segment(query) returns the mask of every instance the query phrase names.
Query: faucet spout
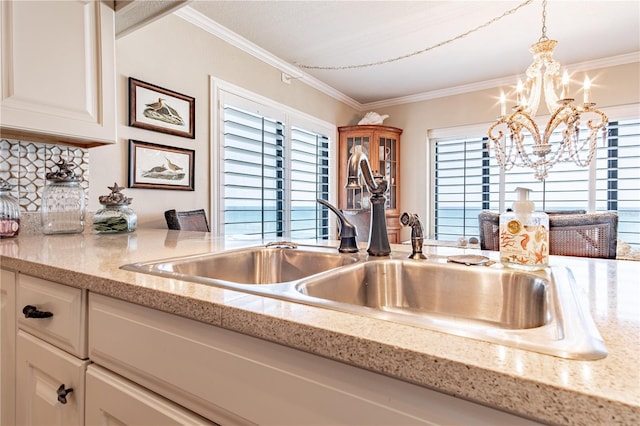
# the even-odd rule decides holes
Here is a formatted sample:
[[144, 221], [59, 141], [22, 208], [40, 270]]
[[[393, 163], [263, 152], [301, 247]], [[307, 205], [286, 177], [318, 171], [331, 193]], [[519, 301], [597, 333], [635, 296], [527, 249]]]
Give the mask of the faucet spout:
[[[372, 193], [379, 192], [378, 184], [372, 171], [368, 158], [360, 145], [355, 145], [352, 153], [348, 160], [348, 166], [347, 183], [345, 187], [349, 189], [361, 189], [360, 180], [361, 175], [364, 179], [366, 184]], [[386, 186], [385, 188], [382, 192], [386, 191]]]
[[371, 195], [370, 199], [371, 207], [371, 219], [369, 241], [367, 252], [373, 256], [388, 256], [391, 252], [386, 223], [385, 206], [386, 200], [385, 193], [389, 184], [382, 175], [372, 172], [368, 158], [362, 150], [362, 146], [356, 145], [348, 161], [348, 174], [346, 188], [351, 189], [360, 189], [361, 187], [359, 180], [360, 175], [362, 175]]
[[358, 252], [357, 241], [356, 242], [357, 231], [356, 227], [348, 221], [341, 211], [327, 201], [322, 199], [317, 199], [317, 202], [325, 206], [334, 213], [335, 213], [338, 219], [339, 225], [340, 244], [338, 251], [342, 253], [351, 253]]

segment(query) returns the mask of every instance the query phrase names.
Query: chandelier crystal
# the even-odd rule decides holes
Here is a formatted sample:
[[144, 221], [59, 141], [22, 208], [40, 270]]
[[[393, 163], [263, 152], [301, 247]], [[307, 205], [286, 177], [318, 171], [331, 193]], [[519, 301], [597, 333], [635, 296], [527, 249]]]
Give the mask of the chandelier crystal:
[[[591, 162], [595, 153], [599, 131], [602, 131], [602, 138], [606, 138], [607, 116], [596, 108], [590, 97], [591, 83], [587, 76], [584, 82], [582, 104], [574, 105], [574, 99], [569, 97], [569, 77], [567, 71], [560, 79], [560, 65], [553, 57], [553, 51], [558, 42], [550, 39], [546, 36], [546, 8], [547, 0], [543, 0], [542, 27], [542, 35], [538, 42], [531, 46], [530, 51], [533, 55], [533, 63], [526, 69], [526, 83], [518, 81], [516, 105], [512, 108], [512, 112], [507, 115], [504, 93], [500, 95], [501, 115], [488, 131], [488, 136], [493, 143], [496, 158], [501, 168], [509, 171], [515, 166], [533, 168], [537, 180], [544, 180], [555, 163], [572, 161], [580, 167], [587, 167]], [[551, 115], [542, 134], [534, 118], [536, 114], [543, 94], [548, 111]], [[552, 135], [557, 130], [561, 130], [561, 141], [553, 140]], [[560, 97], [555, 93], [558, 86], [561, 90]], [[527, 133], [531, 136], [530, 140], [526, 140]], [[585, 129], [589, 135], [584, 134]]]

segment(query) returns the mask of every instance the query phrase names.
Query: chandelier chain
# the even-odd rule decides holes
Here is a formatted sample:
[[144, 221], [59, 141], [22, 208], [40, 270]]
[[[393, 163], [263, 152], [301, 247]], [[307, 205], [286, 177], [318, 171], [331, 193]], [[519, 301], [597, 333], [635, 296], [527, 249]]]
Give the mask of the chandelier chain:
[[539, 40], [539, 41], [543, 41], [548, 40], [548, 38], [546, 34], [547, 30], [546, 23], [547, 14], [546, 12], [547, 0], [543, 0], [542, 3], [542, 34]]
[[[456, 36], [420, 50], [392, 58], [368, 63], [339, 66], [328, 66], [314, 65], [296, 64], [299, 68], [321, 70], [341, 70], [365, 68], [375, 66], [391, 63], [419, 55], [467, 37], [467, 36], [489, 26], [498, 21], [514, 13], [520, 9], [532, 3], [535, 0], [526, 0], [515, 7], [504, 12], [502, 15], [495, 17], [488, 21], [476, 27]], [[543, 25], [543, 33], [547, 30]], [[546, 5], [546, 0], [543, 1]]]

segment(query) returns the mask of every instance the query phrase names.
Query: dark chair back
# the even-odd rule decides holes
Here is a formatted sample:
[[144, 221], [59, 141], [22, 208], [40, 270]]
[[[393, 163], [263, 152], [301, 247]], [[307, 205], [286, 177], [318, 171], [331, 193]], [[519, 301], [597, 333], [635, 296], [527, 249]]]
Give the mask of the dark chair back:
[[479, 228], [480, 246], [482, 250], [499, 250], [499, 219], [500, 215], [498, 213], [489, 211], [481, 211], [478, 216], [479, 224]]
[[164, 214], [168, 228], [172, 230], [201, 231], [206, 232], [210, 232], [209, 224], [208, 223], [205, 210], [201, 209], [189, 211], [177, 211], [173, 209], [164, 212]]
[[618, 215], [614, 213], [600, 213], [581, 214], [571, 215], [550, 215], [549, 246], [550, 254], [560, 255], [615, 259], [617, 248], [617, 235]]

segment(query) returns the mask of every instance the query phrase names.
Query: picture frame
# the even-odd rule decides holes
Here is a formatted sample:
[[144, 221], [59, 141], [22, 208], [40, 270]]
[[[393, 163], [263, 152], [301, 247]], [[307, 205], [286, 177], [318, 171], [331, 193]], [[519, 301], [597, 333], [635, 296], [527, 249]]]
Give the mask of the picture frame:
[[195, 139], [195, 98], [178, 93], [137, 79], [129, 76], [129, 126]]
[[195, 150], [167, 146], [129, 139], [129, 169], [128, 184], [129, 188], [164, 189], [194, 191], [194, 170]]

